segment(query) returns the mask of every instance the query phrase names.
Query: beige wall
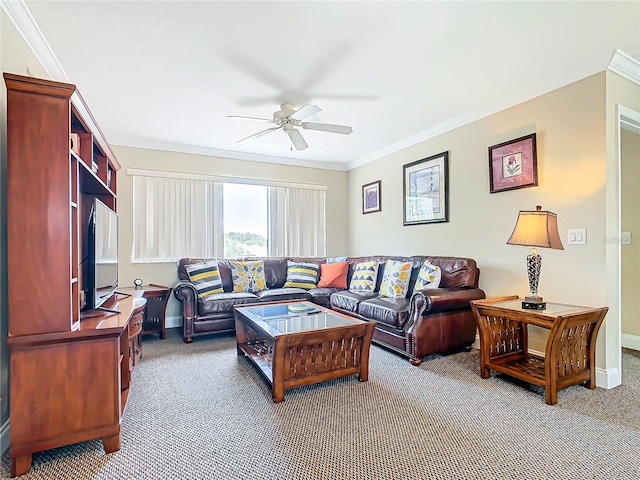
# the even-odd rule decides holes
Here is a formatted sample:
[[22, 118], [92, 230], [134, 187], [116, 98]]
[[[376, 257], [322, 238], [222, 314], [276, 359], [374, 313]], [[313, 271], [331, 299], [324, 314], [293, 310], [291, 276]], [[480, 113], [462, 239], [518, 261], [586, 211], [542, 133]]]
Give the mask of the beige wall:
[[[7, 252], [6, 229], [6, 169], [7, 163], [6, 134], [6, 90], [3, 80], [0, 96], [0, 340], [0, 430], [9, 419], [9, 358], [5, 343], [7, 335], [7, 281], [6, 258]], [[24, 75], [30, 75], [48, 78], [43, 68], [2, 9], [0, 9], [0, 64], [2, 72], [6, 72]], [[3, 444], [0, 448], [1, 453], [7, 445]]]
[[[120, 231], [119, 239], [120, 257], [119, 271], [120, 285], [132, 285], [133, 279], [139, 277], [146, 282], [173, 285], [177, 282], [177, 270], [174, 262], [153, 264], [133, 264], [131, 260], [131, 247], [133, 242], [132, 227], [132, 177], [127, 174], [127, 168], [134, 168], [173, 172], [194, 173], [228, 177], [326, 185], [327, 189], [326, 221], [327, 225], [327, 256], [345, 255], [348, 249], [348, 238], [349, 226], [344, 206], [347, 202], [347, 173], [342, 171], [329, 170], [281, 165], [154, 150], [117, 146], [113, 146], [115, 153], [122, 166], [117, 178], [118, 192], [118, 208]], [[167, 310], [167, 316], [181, 315], [180, 304], [172, 297]]]
[[622, 263], [621, 267], [622, 287], [622, 334], [636, 337], [636, 343], [640, 341], [640, 290], [640, 135], [629, 130], [621, 129], [621, 214], [622, 231], [631, 233], [632, 244], [621, 246]]
[[[415, 254], [466, 256], [476, 259], [481, 270], [480, 285], [490, 297], [511, 294], [525, 295], [528, 291], [526, 264], [528, 248], [506, 245], [520, 209], [534, 209], [536, 205], [557, 213], [560, 235], [566, 250], [538, 249], [543, 258], [539, 291], [547, 300], [593, 306], [606, 305], [605, 288], [602, 277], [593, 273], [605, 271], [605, 94], [605, 76], [603, 72], [421, 143], [349, 172], [349, 215], [351, 223], [350, 250], [351, 255], [379, 253], [404, 255]], [[449, 150], [449, 194], [450, 210], [448, 223], [412, 226], [402, 226], [402, 165]], [[489, 193], [488, 147], [534, 132], [537, 132], [538, 186], [493, 194]], [[382, 179], [382, 213], [361, 215], [360, 185]], [[567, 228], [587, 228], [588, 244], [579, 246], [566, 245]], [[533, 350], [544, 351], [545, 334], [536, 328], [529, 343]]]

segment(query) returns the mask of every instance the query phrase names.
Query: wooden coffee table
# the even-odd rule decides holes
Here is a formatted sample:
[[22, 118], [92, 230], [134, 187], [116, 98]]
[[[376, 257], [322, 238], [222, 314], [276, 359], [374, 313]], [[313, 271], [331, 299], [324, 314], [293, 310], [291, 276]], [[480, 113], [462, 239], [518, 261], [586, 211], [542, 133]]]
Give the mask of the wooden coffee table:
[[272, 388], [273, 402], [284, 401], [284, 393], [286, 389], [312, 384], [358, 373], [360, 382], [368, 381], [368, 365], [370, 345], [374, 329], [374, 323], [359, 320], [305, 301], [289, 301], [264, 304], [245, 305], [235, 308], [235, 323], [238, 355], [246, 355], [262, 373]]

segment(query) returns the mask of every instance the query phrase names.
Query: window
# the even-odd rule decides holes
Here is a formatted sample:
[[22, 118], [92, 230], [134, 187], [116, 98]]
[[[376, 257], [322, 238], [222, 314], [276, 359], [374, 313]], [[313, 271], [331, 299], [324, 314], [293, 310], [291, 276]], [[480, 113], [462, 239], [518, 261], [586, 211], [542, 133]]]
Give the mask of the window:
[[239, 180], [217, 177], [159, 172], [129, 169], [128, 173], [133, 176], [133, 262], [159, 262], [174, 261], [184, 257], [202, 258], [221, 257], [231, 258], [249, 256], [325, 256], [325, 211], [326, 187], [321, 186], [264, 182], [243, 183]]
[[248, 256], [267, 256], [267, 186], [226, 183], [223, 186], [223, 212], [224, 234], [224, 257], [229, 258]]

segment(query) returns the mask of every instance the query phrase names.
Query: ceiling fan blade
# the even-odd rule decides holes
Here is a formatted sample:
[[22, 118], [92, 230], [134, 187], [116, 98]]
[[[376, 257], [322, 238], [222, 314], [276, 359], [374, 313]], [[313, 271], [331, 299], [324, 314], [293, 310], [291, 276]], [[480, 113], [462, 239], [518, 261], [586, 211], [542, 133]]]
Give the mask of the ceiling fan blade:
[[308, 146], [306, 142], [299, 131], [295, 129], [287, 130], [286, 131], [297, 150], [305, 150]]
[[348, 126], [330, 124], [320, 123], [307, 122], [303, 122], [300, 126], [306, 129], [315, 130], [348, 135], [353, 131], [352, 127]]
[[272, 119], [261, 118], [255, 117], [241, 116], [231, 115], [227, 115], [226, 118], [240, 119], [247, 120], [254, 120], [263, 121], [269, 123], [274, 123]]
[[272, 131], [280, 129], [282, 127], [274, 127], [267, 129], [240, 140], [235, 143], [239, 144], [243, 144], [272, 132]]
[[315, 105], [309, 104], [305, 104], [289, 116], [294, 120], [298, 120], [299, 121], [321, 111], [322, 109]]

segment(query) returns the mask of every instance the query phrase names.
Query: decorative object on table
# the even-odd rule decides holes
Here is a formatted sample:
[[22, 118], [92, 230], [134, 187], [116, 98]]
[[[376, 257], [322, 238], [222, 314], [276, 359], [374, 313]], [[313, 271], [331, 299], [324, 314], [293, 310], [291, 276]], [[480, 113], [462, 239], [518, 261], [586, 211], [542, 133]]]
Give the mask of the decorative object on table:
[[444, 152], [403, 166], [403, 199], [404, 225], [409, 225], [431, 223], [448, 222], [448, 152]]
[[515, 189], [538, 186], [537, 169], [536, 134], [534, 133], [529, 135], [493, 146], [488, 148], [489, 156], [490, 194]]
[[536, 206], [536, 211], [519, 211], [517, 222], [507, 244], [533, 247], [531, 252], [527, 257], [527, 269], [530, 293], [522, 303], [522, 308], [529, 309], [543, 310], [547, 307], [542, 296], [538, 295], [538, 287], [542, 258], [537, 252], [536, 247], [540, 247], [564, 250], [558, 231], [556, 214], [548, 211], [542, 211], [540, 206]]
[[140, 278], [135, 278], [133, 282], [136, 290], [141, 289], [141, 288], [143, 284], [143, 280]]
[[377, 212], [381, 211], [381, 181], [377, 181], [362, 186], [362, 204], [363, 208], [362, 213], [365, 214], [370, 213]]

